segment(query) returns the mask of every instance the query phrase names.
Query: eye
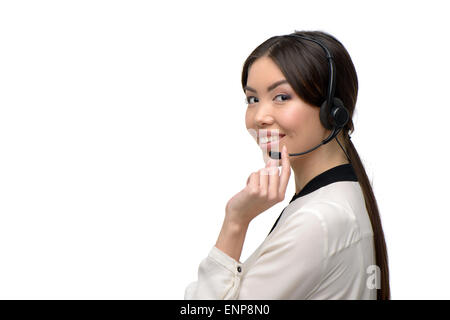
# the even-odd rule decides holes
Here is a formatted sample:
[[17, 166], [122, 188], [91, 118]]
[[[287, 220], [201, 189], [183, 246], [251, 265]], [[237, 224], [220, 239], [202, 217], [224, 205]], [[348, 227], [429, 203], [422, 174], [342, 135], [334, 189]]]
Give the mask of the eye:
[[[290, 99], [291, 97], [288, 95], [284, 94], [280, 94], [275, 97], [275, 99], [279, 97], [282, 97], [282, 99], [277, 101], [286, 101]], [[256, 103], [251, 101], [252, 98], [256, 98], [257, 100], [257, 98], [253, 96], [250, 96], [245, 98], [245, 103], [248, 104]]]
[[278, 94], [275, 98], [279, 97], [283, 97], [285, 98], [280, 101], [285, 101], [290, 99], [291, 97], [289, 95], [281, 94], [279, 96]]
[[252, 104], [251, 99], [252, 98], [257, 98], [253, 96], [250, 96], [245, 98], [245, 103], [248, 104]]

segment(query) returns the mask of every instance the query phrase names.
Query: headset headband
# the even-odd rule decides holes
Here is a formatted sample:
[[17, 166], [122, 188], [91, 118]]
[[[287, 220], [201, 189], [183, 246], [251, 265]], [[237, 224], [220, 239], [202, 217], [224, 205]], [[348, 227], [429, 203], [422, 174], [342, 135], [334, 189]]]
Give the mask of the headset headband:
[[289, 34], [284, 36], [289, 36], [296, 37], [307, 40], [312, 41], [316, 43], [322, 47], [326, 54], [326, 57], [328, 61], [329, 69], [329, 79], [327, 97], [327, 112], [329, 113], [331, 109], [333, 101], [335, 90], [335, 65], [333, 56], [326, 46], [321, 42], [313, 38], [293, 33], [294, 34]]

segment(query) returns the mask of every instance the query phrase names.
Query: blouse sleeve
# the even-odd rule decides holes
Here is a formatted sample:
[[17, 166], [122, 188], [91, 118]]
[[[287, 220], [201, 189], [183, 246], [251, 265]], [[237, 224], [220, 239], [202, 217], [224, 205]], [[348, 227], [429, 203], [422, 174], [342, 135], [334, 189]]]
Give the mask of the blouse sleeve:
[[248, 270], [243, 270], [242, 264], [238, 262], [214, 246], [207, 257], [201, 262], [198, 272], [198, 281], [192, 283], [186, 288], [185, 299], [238, 299], [242, 300], [285, 299], [306, 299], [319, 284], [322, 277], [325, 263], [327, 234], [325, 225], [320, 217], [312, 211], [299, 211], [288, 216], [284, 222], [273, 230], [262, 251], [250, 266]]
[[239, 290], [242, 273], [242, 264], [238, 262], [216, 247], [214, 246], [210, 251], [208, 255], [200, 264], [198, 271], [198, 281], [190, 283], [185, 291], [184, 300], [196, 299], [202, 299], [229, 300], [236, 299]]

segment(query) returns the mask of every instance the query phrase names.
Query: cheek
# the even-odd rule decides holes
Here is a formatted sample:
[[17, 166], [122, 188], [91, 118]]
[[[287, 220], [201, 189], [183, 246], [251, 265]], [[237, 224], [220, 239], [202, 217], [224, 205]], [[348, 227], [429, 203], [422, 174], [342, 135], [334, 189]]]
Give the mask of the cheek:
[[250, 115], [248, 110], [247, 109], [245, 116], [245, 124], [247, 129], [251, 127], [252, 125]]
[[307, 106], [300, 108], [293, 108], [292, 110], [288, 110], [283, 117], [283, 124], [280, 124], [287, 130], [295, 135], [302, 135], [306, 132], [312, 133], [317, 131], [320, 127], [319, 112], [319, 108], [314, 108]]
[[282, 126], [286, 130], [294, 132], [301, 132], [303, 127], [304, 129], [305, 125], [307, 125], [310, 120], [310, 118], [308, 114], [303, 110], [305, 109], [295, 108], [290, 109], [292, 110], [287, 110], [285, 114], [283, 114], [283, 120], [282, 118], [283, 123], [281, 124]]
[[257, 132], [255, 128], [253, 128], [254, 125], [251, 117], [248, 111], [247, 110], [245, 118], [245, 122], [246, 128], [249, 133], [253, 138], [256, 142], [257, 140]]

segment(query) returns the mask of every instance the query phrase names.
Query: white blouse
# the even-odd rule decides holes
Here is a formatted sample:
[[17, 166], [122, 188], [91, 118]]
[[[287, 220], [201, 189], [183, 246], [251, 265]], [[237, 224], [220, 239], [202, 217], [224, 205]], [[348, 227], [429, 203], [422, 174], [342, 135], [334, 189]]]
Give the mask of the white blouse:
[[286, 299], [376, 299], [377, 293], [373, 281], [375, 266], [375, 254], [372, 229], [362, 191], [351, 164], [345, 164], [330, 169], [313, 178], [300, 192], [296, 194], [282, 212], [268, 236], [244, 263], [240, 263], [214, 246], [205, 259], [201, 261], [198, 270], [198, 280], [189, 284], [185, 290], [184, 299], [237, 299], [241, 300]]

